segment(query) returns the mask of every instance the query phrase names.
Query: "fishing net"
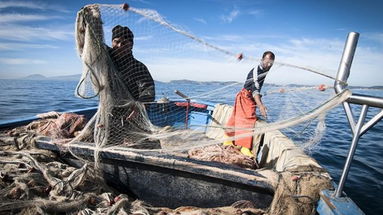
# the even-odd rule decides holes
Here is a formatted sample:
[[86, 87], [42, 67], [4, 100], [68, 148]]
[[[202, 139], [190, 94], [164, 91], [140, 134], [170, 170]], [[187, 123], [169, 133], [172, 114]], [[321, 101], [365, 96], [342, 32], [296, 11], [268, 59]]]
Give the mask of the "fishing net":
[[[97, 112], [76, 140], [94, 142], [99, 147], [118, 145], [122, 144], [137, 149], [148, 149], [160, 151], [178, 151], [235, 140], [238, 136], [228, 138], [223, 135], [215, 135], [215, 138], [206, 138], [203, 134], [214, 128], [221, 133], [227, 129], [226, 121], [217, 122], [216, 118], [201, 119], [198, 114], [209, 114], [214, 112], [214, 104], [234, 102], [235, 94], [241, 90], [244, 82], [229, 82], [230, 74], [244, 71], [244, 78], [249, 70], [258, 66], [260, 59], [228, 51], [234, 49], [240, 43], [235, 41], [224, 46], [216, 46], [167, 21], [154, 10], [133, 8], [126, 5], [124, 9], [119, 5], [90, 5], [81, 9], [78, 14], [76, 26], [77, 49], [83, 63], [83, 73], [75, 93], [82, 98], [99, 97], [99, 106]], [[264, 87], [263, 99], [266, 106], [273, 107], [272, 100], [279, 100], [283, 104], [270, 110], [268, 130], [288, 128], [287, 132], [297, 136], [296, 140], [304, 147], [310, 150], [318, 143], [325, 130], [324, 118], [326, 112], [341, 102], [341, 96], [318, 90], [318, 86], [269, 85]], [[311, 74], [331, 77], [314, 70], [275, 61], [274, 71], [279, 71], [288, 68], [288, 73], [293, 73], [297, 70], [307, 69]], [[265, 131], [255, 126], [245, 127], [240, 126], [234, 129], [246, 130], [243, 135], [251, 136]], [[304, 120], [297, 119], [311, 112], [318, 107], [321, 111]], [[153, 77], [165, 80], [180, 80], [167, 82], [153, 81]], [[323, 104], [332, 103], [331, 107], [321, 108]], [[223, 118], [227, 118], [231, 112], [227, 112]], [[209, 82], [202, 82], [198, 80], [214, 80]], [[320, 90], [325, 90], [327, 86], [321, 86]], [[118, 38], [115, 44], [111, 41]], [[211, 108], [206, 102], [213, 104]], [[179, 100], [172, 103], [168, 101]], [[206, 101], [203, 105], [200, 101]]]
[[[38, 116], [41, 120], [30, 124], [19, 131], [10, 131], [11, 141], [22, 138], [16, 145], [19, 151], [37, 135], [50, 136], [52, 142], [66, 147], [73, 156], [86, 162], [82, 168], [75, 169], [61, 165], [51, 160], [42, 160], [35, 154], [3, 152], [0, 156], [14, 156], [2, 166], [12, 173], [12, 180], [1, 184], [5, 203], [0, 204], [0, 211], [21, 210], [34, 208], [38, 212], [71, 212], [81, 214], [103, 213], [172, 214], [187, 213], [216, 214], [230, 214], [246, 212], [250, 214], [310, 214], [315, 206], [319, 190], [331, 187], [330, 178], [319, 167], [312, 169], [289, 169], [292, 151], [304, 149], [309, 152], [315, 148], [324, 134], [326, 113], [349, 97], [349, 90], [335, 95], [324, 86], [307, 86], [290, 84], [280, 85], [270, 84], [276, 76], [290, 74], [298, 77], [333, 78], [316, 70], [278, 61], [278, 53], [273, 67], [267, 74], [266, 82], [262, 90], [262, 100], [269, 109], [268, 118], [262, 118], [257, 111], [258, 120], [251, 126], [229, 127], [227, 122], [231, 115], [236, 94], [242, 89], [248, 72], [259, 65], [261, 58], [238, 54], [246, 51], [258, 56], [270, 48], [245, 44], [240, 40], [222, 41], [218, 38], [208, 37], [202, 39], [190, 33], [183, 27], [172, 24], [154, 10], [133, 8], [126, 5], [96, 5], [84, 6], [78, 13], [76, 23], [76, 38], [77, 50], [82, 62], [83, 73], [75, 92], [77, 96], [86, 99], [98, 97], [99, 103], [96, 113], [89, 118], [82, 115], [52, 112]], [[153, 207], [139, 201], [133, 201], [126, 196], [121, 196], [116, 200], [118, 193], [104, 185], [100, 172], [100, 154], [104, 149], [124, 146], [127, 151], [146, 152], [161, 154], [181, 154], [194, 159], [224, 163], [250, 169], [269, 168], [280, 172], [273, 201], [269, 209], [256, 209], [248, 202], [240, 202], [229, 207], [210, 209], [187, 207], [174, 209]], [[263, 144], [269, 132], [281, 130], [291, 136], [297, 144], [277, 153], [277, 157], [269, 157]], [[28, 181], [19, 179], [15, 174], [23, 173], [25, 166], [38, 170], [44, 177], [35, 183], [40, 187], [39, 199], [34, 199]], [[232, 141], [251, 136], [253, 157], [245, 156]], [[94, 148], [94, 159], [71, 152], [71, 146], [80, 142]], [[230, 129], [246, 131], [238, 135], [229, 137], [224, 134]], [[240, 77], [233, 82], [233, 75]], [[310, 188], [314, 181], [318, 186]]]
[[[60, 161], [58, 154], [47, 150], [36, 149], [34, 139], [36, 135], [31, 125], [0, 133], [0, 168], [0, 213], [9, 214], [37, 214], [54, 213], [77, 214], [187, 214], [309, 214], [315, 214], [315, 204], [319, 197], [319, 190], [331, 188], [331, 182], [326, 172], [319, 167], [311, 166], [289, 168], [289, 170], [278, 173], [276, 180], [269, 179], [275, 190], [274, 197], [269, 208], [257, 208], [256, 203], [248, 200], [239, 200], [223, 207], [207, 208], [191, 206], [184, 206], [175, 208], [155, 207], [120, 192], [102, 183], [94, 183], [99, 180], [92, 163], [86, 164], [79, 168], [73, 167]], [[246, 162], [238, 162], [240, 156], [227, 158], [236, 161], [230, 162], [246, 168], [252, 168], [251, 160], [247, 159]], [[220, 153], [215, 153], [216, 159], [225, 159], [220, 157]], [[211, 151], [222, 151], [222, 148], [215, 148]], [[193, 154], [198, 154], [200, 151], [194, 149]], [[231, 151], [233, 146], [227, 146]]]

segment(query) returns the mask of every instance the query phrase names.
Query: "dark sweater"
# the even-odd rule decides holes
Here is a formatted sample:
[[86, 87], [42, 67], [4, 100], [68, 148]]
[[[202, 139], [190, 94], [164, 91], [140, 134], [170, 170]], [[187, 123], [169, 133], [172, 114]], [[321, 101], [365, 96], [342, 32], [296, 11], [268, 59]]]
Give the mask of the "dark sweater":
[[[253, 95], [260, 94], [261, 89], [262, 87], [268, 71], [263, 70], [260, 66], [259, 67], [258, 65], [256, 74], [254, 74], [254, 68], [248, 73], [247, 78], [245, 82], [244, 87], [245, 89], [250, 91]], [[255, 75], [256, 77], [253, 76]]]
[[109, 49], [111, 57], [119, 73], [117, 75], [118, 78], [122, 79], [127, 89], [134, 100], [142, 102], [151, 102], [155, 100], [155, 87], [153, 79], [147, 67], [141, 62], [135, 59], [132, 54], [121, 58], [115, 57], [111, 49]]

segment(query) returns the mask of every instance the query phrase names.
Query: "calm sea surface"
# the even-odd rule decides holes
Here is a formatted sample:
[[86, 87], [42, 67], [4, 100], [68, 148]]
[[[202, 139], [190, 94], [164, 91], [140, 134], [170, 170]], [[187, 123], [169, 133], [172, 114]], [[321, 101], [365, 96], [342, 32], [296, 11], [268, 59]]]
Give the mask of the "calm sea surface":
[[[98, 103], [97, 99], [84, 100], [74, 96], [74, 90], [77, 82], [71, 81], [42, 81], [20, 80], [0, 80], [0, 122], [33, 116], [39, 113], [51, 111], [67, 111], [96, 106]], [[375, 127], [366, 133], [360, 140], [345, 187], [345, 191], [366, 214], [383, 214], [383, 122], [379, 122]], [[329, 171], [337, 184], [352, 140], [351, 131], [342, 107], [338, 106], [326, 115], [326, 129], [320, 142], [310, 153], [317, 161]], [[157, 99], [165, 96], [170, 98], [180, 99], [173, 92], [177, 89], [192, 97], [202, 100], [232, 104], [236, 93], [242, 86], [236, 85], [224, 88], [228, 83], [203, 83], [181, 82], [173, 82], [169, 83], [156, 83]], [[265, 95], [263, 99], [269, 110], [269, 121], [278, 121], [288, 114], [288, 110], [298, 101], [314, 108], [318, 100], [330, 97], [332, 93], [329, 89], [325, 93], [315, 90], [300, 93], [294, 93], [295, 97], [278, 93]], [[383, 97], [383, 90], [375, 90], [359, 89], [352, 92]], [[289, 129], [282, 131], [295, 141], [300, 142], [303, 135]], [[380, 110], [370, 107], [367, 118], [369, 119]], [[226, 93], [219, 92], [204, 95], [205, 92], [215, 90], [223, 87]], [[274, 86], [265, 86], [264, 92], [272, 92]], [[354, 113], [359, 113], [360, 107], [353, 108]]]

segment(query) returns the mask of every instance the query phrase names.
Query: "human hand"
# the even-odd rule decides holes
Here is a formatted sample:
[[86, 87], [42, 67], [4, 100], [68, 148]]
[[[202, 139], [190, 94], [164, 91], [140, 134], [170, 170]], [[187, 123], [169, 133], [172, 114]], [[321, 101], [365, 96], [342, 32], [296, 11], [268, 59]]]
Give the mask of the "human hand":
[[262, 116], [266, 119], [267, 119], [267, 109], [264, 105], [260, 105], [259, 108], [259, 110]]

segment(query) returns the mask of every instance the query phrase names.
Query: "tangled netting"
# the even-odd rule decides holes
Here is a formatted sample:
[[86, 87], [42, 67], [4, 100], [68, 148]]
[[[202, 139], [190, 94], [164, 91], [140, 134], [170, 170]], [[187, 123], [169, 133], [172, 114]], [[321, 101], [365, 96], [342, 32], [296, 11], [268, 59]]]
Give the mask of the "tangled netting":
[[[229, 206], [214, 208], [202, 208], [187, 206], [172, 209], [164, 207], [154, 207], [144, 202], [123, 194], [104, 184], [97, 178], [99, 174], [95, 174], [93, 164], [87, 164], [79, 168], [75, 168], [61, 162], [55, 153], [45, 150], [38, 149], [34, 147], [36, 132], [30, 125], [7, 131], [3, 131], [0, 136], [0, 165], [1, 169], [0, 176], [0, 212], [16, 214], [37, 214], [55, 213], [78, 214], [187, 214], [288, 214], [292, 215], [299, 214], [315, 214], [315, 203], [319, 198], [319, 190], [331, 188], [331, 183], [326, 173], [320, 168], [311, 167], [297, 168], [279, 173], [275, 182], [275, 193], [271, 206], [266, 209], [257, 209], [252, 201], [240, 200]], [[198, 151], [192, 151], [189, 153], [198, 153]], [[248, 166], [252, 162], [247, 161]], [[35, 121], [32, 125], [36, 125]]]
[[[36, 131], [31, 126], [27, 126], [9, 131], [3, 131], [0, 136], [0, 165], [1, 169], [0, 174], [0, 213], [25, 214], [47, 214], [56, 213], [79, 214], [184, 214], [196, 213], [211, 214], [232, 214], [245, 212], [252, 214], [264, 214], [264, 210], [254, 208], [251, 202], [245, 201], [239, 201], [230, 206], [218, 208], [212, 208], [206, 209], [194, 207], [181, 207], [174, 209], [151, 206], [141, 201], [120, 193], [112, 188], [102, 183], [95, 183], [95, 181], [100, 182], [92, 164], [87, 164], [79, 168], [74, 168], [60, 161], [59, 157], [54, 153], [50, 151], [38, 149], [34, 147], [34, 139], [37, 135]], [[36, 127], [36, 122], [30, 124]]]
[[[249, 70], [259, 62], [252, 58], [239, 64], [233, 62], [227, 63], [227, 55], [234, 55], [199, 38], [169, 23], [155, 11], [146, 9], [140, 9], [110, 5], [88, 5], [78, 12], [76, 24], [76, 33], [77, 49], [83, 63], [83, 72], [75, 94], [83, 98], [99, 97], [99, 106], [97, 112], [74, 141], [94, 142], [98, 150], [106, 146], [124, 145], [137, 149], [149, 149], [161, 152], [168, 151], [183, 151], [187, 149], [220, 143], [226, 140], [232, 140], [243, 137], [237, 136], [228, 138], [223, 136], [208, 139], [200, 135], [195, 139], [196, 130], [206, 132], [210, 129], [219, 127], [221, 132], [228, 128], [223, 124], [193, 120], [192, 113], [209, 113], [209, 108], [192, 102], [201, 99], [220, 104], [220, 100], [215, 98], [231, 92], [231, 98], [234, 102], [234, 93], [240, 90], [238, 83], [228, 83], [198, 89], [198, 82], [191, 82], [194, 88], [186, 92], [200, 91], [198, 95], [187, 96], [178, 91], [181, 101], [174, 103], [175, 107], [168, 105], [169, 101], [166, 97], [159, 99], [159, 94], [164, 94], [177, 88], [163, 89], [160, 82], [154, 83], [150, 73], [166, 75], [172, 74], [176, 77], [180, 70], [184, 70], [192, 75], [197, 71], [205, 71], [208, 64], [211, 70], [221, 70], [222, 74], [237, 70]], [[248, 127], [239, 129], [248, 130], [243, 134], [249, 136], [269, 130], [291, 128], [304, 122], [308, 122], [292, 132], [302, 138], [302, 146], [310, 149], [318, 143], [325, 130], [324, 120], [326, 112], [340, 103], [347, 97], [346, 93], [334, 96], [327, 94], [321, 98], [301, 98], [312, 96], [307, 91], [317, 91], [316, 87], [296, 87], [292, 89], [286, 88], [266, 90], [265, 95], [271, 96], [277, 92], [289, 94], [275, 99], [287, 101], [275, 116], [272, 123], [265, 128]], [[117, 45], [111, 42], [117, 35], [126, 39], [125, 43]], [[185, 67], [177, 68], [172, 67], [172, 62], [184, 63]], [[303, 68], [283, 63], [276, 63], [277, 67], [288, 66], [296, 68]], [[145, 64], [136, 59], [136, 54], [142, 59]], [[128, 26], [131, 30], [126, 30], [123, 26]], [[227, 68], [219, 67], [223, 63]], [[208, 77], [209, 72], [203, 73]], [[158, 95], [155, 100], [154, 93]]]

